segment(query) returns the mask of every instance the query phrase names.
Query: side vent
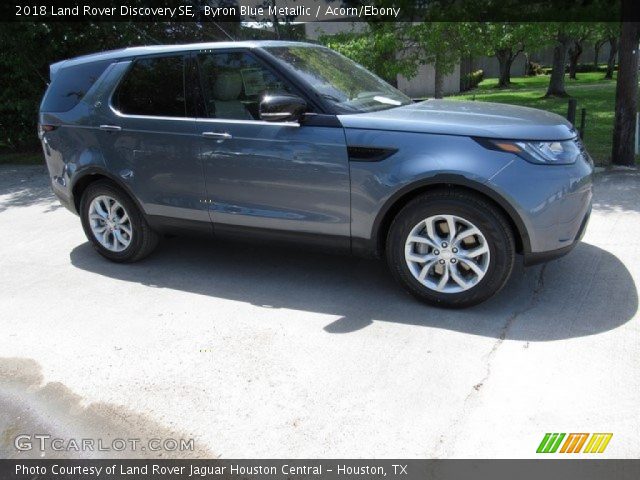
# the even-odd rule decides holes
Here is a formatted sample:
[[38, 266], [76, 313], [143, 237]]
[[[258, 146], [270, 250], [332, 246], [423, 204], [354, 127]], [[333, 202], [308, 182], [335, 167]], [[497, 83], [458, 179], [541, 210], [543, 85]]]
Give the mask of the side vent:
[[347, 146], [349, 161], [356, 162], [378, 162], [387, 158], [396, 153], [398, 149], [392, 148], [357, 146]]

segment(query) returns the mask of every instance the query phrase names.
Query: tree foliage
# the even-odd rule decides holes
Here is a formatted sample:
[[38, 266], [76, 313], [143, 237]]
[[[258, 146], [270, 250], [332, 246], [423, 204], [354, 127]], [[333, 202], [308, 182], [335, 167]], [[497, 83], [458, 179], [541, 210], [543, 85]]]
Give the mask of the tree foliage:
[[228, 40], [229, 36], [239, 39], [251, 38], [261, 33], [255, 29], [243, 29], [239, 22], [215, 23], [126, 23], [86, 22], [64, 23], [16, 23], [2, 23], [0, 30], [0, 72], [0, 149], [29, 149], [38, 147], [36, 130], [38, 107], [49, 81], [49, 65], [58, 61], [94, 52], [139, 45], [183, 43], [206, 41]]
[[370, 70], [392, 85], [396, 85], [398, 74], [410, 79], [416, 75], [418, 66], [417, 52], [411, 49], [407, 42], [410, 35], [410, 25], [399, 23], [368, 24], [362, 32], [344, 32], [332, 35], [324, 35], [320, 37], [319, 41], [330, 48], [339, 52]]
[[429, 64], [434, 66], [436, 79], [436, 97], [442, 97], [442, 83], [444, 76], [452, 73], [463, 55], [479, 54], [481, 50], [478, 42], [479, 24], [475, 22], [465, 22], [375, 23], [371, 22], [363, 31], [321, 36], [320, 41], [331, 48], [340, 52], [374, 72], [395, 86], [398, 74], [408, 79], [414, 77], [417, 73], [419, 66]]
[[435, 98], [443, 98], [443, 81], [445, 76], [452, 73], [462, 57], [466, 55], [476, 55], [481, 52], [481, 48], [477, 40], [480, 34], [480, 24], [476, 22], [425, 22], [411, 25], [410, 36], [417, 51], [417, 59], [420, 64], [433, 64], [435, 71]]

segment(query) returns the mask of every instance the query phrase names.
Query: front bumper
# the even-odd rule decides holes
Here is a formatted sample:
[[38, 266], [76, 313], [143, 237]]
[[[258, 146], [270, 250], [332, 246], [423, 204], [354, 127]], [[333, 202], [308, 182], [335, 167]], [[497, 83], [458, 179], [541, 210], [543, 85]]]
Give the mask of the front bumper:
[[502, 195], [515, 210], [523, 227], [521, 232], [522, 240], [522, 252], [528, 265], [544, 262], [568, 253], [581, 239], [586, 228], [591, 210], [593, 165], [586, 153], [571, 165], [559, 166], [537, 165], [529, 163], [518, 157], [489, 181], [487, 185]]
[[547, 262], [561, 257], [571, 252], [580, 241], [584, 235], [591, 213], [591, 205], [590, 205], [574, 241], [570, 244], [555, 250], [540, 252], [524, 252], [524, 265], [529, 266]]

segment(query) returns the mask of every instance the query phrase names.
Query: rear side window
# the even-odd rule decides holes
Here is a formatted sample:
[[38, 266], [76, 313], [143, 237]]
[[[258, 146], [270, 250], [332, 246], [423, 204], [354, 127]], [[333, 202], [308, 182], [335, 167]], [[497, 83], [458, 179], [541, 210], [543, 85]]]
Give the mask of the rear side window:
[[52, 82], [43, 101], [42, 110], [46, 112], [65, 112], [70, 110], [78, 104], [111, 62], [112, 60], [103, 61], [79, 65], [60, 69], [54, 77]]
[[170, 57], [156, 57], [137, 60], [128, 72], [114, 94], [113, 105], [117, 110], [124, 114], [154, 116], [186, 117], [185, 86], [185, 67], [184, 56], [172, 56]]

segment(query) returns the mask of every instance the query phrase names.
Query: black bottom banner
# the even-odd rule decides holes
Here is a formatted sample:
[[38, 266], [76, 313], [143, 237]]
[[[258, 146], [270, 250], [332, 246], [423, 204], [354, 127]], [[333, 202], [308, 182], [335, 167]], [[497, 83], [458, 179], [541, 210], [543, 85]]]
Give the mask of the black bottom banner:
[[112, 480], [116, 479], [139, 480], [174, 479], [265, 480], [301, 480], [305, 479], [328, 480], [364, 479], [371, 480], [459, 480], [463, 479], [520, 480], [536, 479], [553, 480], [603, 480], [612, 479], [623, 480], [640, 479], [640, 460], [578, 460], [574, 459], [524, 460], [315, 460], [167, 460], [161, 459], [139, 460], [89, 460], [14, 459], [0, 461], [0, 480], [82, 480], [95, 479]]

